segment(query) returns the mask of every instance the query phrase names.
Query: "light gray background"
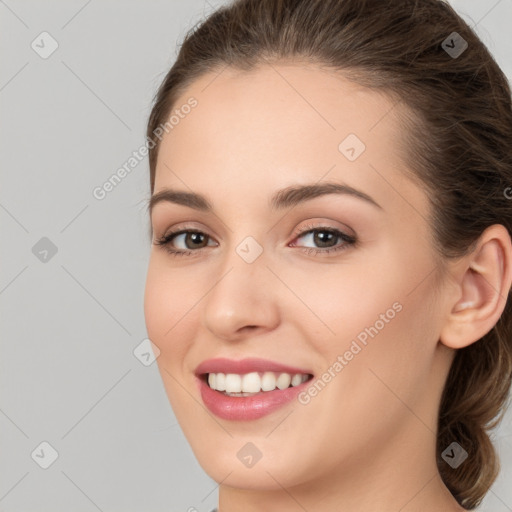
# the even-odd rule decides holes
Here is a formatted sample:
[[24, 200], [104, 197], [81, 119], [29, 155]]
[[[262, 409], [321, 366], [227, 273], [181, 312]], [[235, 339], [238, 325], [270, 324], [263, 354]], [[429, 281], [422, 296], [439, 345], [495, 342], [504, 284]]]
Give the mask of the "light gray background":
[[[3, 242], [0, 246], [1, 365], [0, 370], [0, 512], [188, 511], [208, 511], [217, 503], [217, 484], [201, 471], [170, 409], [156, 364], [145, 366], [132, 352], [146, 337], [143, 309], [144, 282], [149, 251], [148, 222], [145, 209], [149, 191], [147, 158], [101, 201], [93, 198], [92, 189], [103, 184], [144, 142], [145, 124], [154, 92], [175, 58], [177, 45], [189, 28], [223, 2], [163, 0], [142, 1], [84, 0], [60, 1], [0, 0], [0, 39], [1, 165], [0, 214]], [[512, 1], [458, 0], [451, 4], [474, 26], [508, 76], [512, 78]], [[511, 409], [494, 437], [504, 468], [480, 510], [496, 512], [512, 511], [512, 489], [504, 484], [512, 480], [512, 413]], [[42, 469], [30, 455], [45, 440], [58, 451], [58, 459], [47, 469]], [[51, 56], [43, 60], [30, 46], [46, 30], [60, 45]], [[49, 238], [59, 251], [44, 263], [33, 254], [32, 247], [43, 237]]]

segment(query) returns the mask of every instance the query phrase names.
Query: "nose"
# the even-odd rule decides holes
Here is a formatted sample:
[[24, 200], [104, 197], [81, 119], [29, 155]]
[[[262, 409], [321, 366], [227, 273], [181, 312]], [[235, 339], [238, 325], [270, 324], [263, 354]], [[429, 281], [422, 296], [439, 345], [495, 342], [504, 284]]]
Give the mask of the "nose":
[[266, 265], [264, 253], [257, 259], [251, 263], [247, 263], [233, 250], [231, 255], [225, 259], [219, 277], [205, 298], [203, 305], [202, 317], [204, 326], [216, 337], [229, 341], [237, 341], [248, 335], [252, 336], [275, 329], [278, 325], [280, 320], [278, 294], [278, 289], [275, 277]]

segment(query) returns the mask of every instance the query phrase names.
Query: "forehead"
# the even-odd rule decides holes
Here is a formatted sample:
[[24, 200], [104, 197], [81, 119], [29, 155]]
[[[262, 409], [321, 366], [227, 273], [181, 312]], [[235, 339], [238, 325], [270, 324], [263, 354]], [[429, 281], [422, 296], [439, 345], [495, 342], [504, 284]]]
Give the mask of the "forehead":
[[194, 82], [175, 102], [174, 109], [179, 109], [192, 96], [197, 99], [198, 105], [191, 113], [186, 123], [184, 118], [173, 130], [173, 135], [189, 136], [192, 130], [197, 139], [202, 137], [205, 144], [209, 141], [235, 140], [237, 144], [253, 140], [279, 143], [285, 140], [289, 143], [292, 138], [300, 148], [302, 140], [317, 137], [335, 140], [348, 133], [354, 133], [361, 138], [369, 139], [373, 130], [384, 121], [384, 125], [376, 132], [380, 138], [384, 133], [391, 139], [398, 126], [394, 114], [395, 102], [385, 94], [365, 88], [346, 79], [341, 73], [311, 65], [289, 64], [260, 65], [249, 72], [226, 68], [206, 74]]
[[[183, 186], [178, 177], [186, 180], [186, 185], [204, 192], [215, 185], [219, 191], [237, 187], [255, 195], [262, 186], [277, 188], [288, 186], [292, 180], [297, 183], [319, 180], [324, 176], [364, 188], [375, 197], [385, 192], [392, 201], [395, 185], [408, 195], [419, 193], [414, 184], [404, 179], [404, 162], [399, 150], [402, 134], [399, 115], [401, 107], [391, 97], [349, 81], [341, 73], [308, 64], [274, 63], [246, 71], [223, 68], [200, 77], [173, 104], [173, 113], [193, 97], [198, 105], [189, 111], [162, 139], [157, 166], [155, 191], [164, 186]], [[351, 146], [355, 148], [356, 158], [350, 159]]]

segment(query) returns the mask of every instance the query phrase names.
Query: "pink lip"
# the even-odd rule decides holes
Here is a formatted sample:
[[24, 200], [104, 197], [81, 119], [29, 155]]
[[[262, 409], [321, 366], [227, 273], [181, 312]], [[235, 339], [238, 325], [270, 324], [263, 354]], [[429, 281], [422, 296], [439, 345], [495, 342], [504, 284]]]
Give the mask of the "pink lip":
[[233, 360], [225, 358], [216, 358], [204, 361], [196, 368], [195, 373], [198, 376], [207, 373], [232, 373], [243, 374], [256, 371], [261, 372], [269, 371], [296, 374], [296, 373], [311, 374], [310, 370], [288, 366], [268, 360], [256, 358], [248, 358], [240, 360]]
[[310, 381], [304, 382], [297, 386], [281, 390], [277, 389], [273, 391], [259, 393], [255, 395], [244, 397], [235, 397], [225, 395], [221, 392], [211, 389], [207, 383], [204, 374], [211, 373], [234, 373], [243, 374], [256, 371], [261, 372], [268, 371], [289, 373], [312, 374], [309, 371], [266, 360], [252, 358], [237, 361], [221, 358], [204, 361], [196, 369], [196, 375], [200, 393], [204, 404], [211, 412], [222, 419], [244, 421], [258, 419], [291, 402], [305, 387], [309, 386]]

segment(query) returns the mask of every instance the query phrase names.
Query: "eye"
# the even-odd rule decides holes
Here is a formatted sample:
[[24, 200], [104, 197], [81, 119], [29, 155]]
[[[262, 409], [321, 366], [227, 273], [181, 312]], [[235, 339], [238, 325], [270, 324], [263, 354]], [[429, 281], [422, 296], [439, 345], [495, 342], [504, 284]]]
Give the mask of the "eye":
[[[190, 255], [194, 252], [195, 253], [201, 252], [202, 249], [206, 247], [211, 239], [208, 235], [201, 231], [189, 229], [183, 229], [177, 231], [169, 232], [155, 241], [155, 245], [164, 246], [169, 253], [173, 255]], [[177, 243], [185, 246], [177, 249], [172, 246]]]
[[297, 245], [303, 247], [306, 253], [328, 253], [343, 250], [356, 243], [357, 241], [356, 237], [343, 232], [335, 228], [324, 226], [317, 226], [311, 225], [300, 231], [295, 235], [298, 239], [303, 238], [308, 244], [315, 244], [312, 246]]

